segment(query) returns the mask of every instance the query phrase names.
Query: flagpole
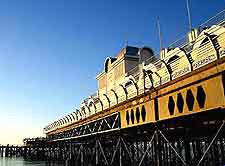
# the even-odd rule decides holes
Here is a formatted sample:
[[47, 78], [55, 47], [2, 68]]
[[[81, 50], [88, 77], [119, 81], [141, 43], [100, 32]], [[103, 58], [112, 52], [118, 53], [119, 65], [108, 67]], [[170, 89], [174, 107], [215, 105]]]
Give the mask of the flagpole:
[[190, 32], [192, 29], [192, 24], [191, 20], [190, 7], [189, 0], [186, 0], [187, 13], [188, 13], [189, 26]]
[[161, 50], [163, 46], [162, 43], [162, 36], [160, 26], [160, 20], [158, 16], [157, 18], [157, 25], [159, 38], [160, 46], [160, 50]]

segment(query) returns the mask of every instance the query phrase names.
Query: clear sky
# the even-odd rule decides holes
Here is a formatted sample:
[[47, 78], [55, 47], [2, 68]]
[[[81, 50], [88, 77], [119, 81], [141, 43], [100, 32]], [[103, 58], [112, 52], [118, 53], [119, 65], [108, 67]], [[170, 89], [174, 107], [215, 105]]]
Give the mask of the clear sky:
[[[158, 52], [159, 48], [156, 25], [156, 17], [160, 16], [163, 39], [163, 45], [166, 46], [178, 37], [185, 34], [188, 29], [188, 23], [185, 0], [84, 0], [0, 0], [0, 144], [4, 144], [8, 143], [12, 144], [21, 143], [23, 138], [42, 135], [42, 130], [44, 126], [56, 119], [71, 112], [73, 107], [79, 107], [82, 99], [97, 90], [97, 84], [95, 77], [103, 68], [103, 63], [106, 57], [115, 55], [125, 45], [127, 39], [129, 45], [140, 46], [147, 46], [151, 47]], [[193, 25], [195, 26], [225, 8], [225, 0], [191, 0], [191, 8]]]

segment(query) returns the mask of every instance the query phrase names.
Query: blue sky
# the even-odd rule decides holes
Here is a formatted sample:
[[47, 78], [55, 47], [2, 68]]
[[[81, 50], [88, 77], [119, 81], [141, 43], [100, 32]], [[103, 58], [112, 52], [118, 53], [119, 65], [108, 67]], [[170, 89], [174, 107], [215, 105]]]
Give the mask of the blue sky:
[[[125, 45], [127, 39], [129, 45], [140, 46], [147, 46], [151, 47], [158, 52], [159, 48], [156, 25], [156, 17], [160, 16], [163, 40], [163, 45], [166, 46], [188, 30], [188, 22], [186, 11], [185, 0], [96, 0], [94, 1], [88, 0], [0, 0], [0, 134], [0, 144], [13, 143], [20, 143], [23, 137], [42, 135], [42, 128], [50, 122], [72, 111], [72, 107], [79, 107], [82, 99], [97, 90], [97, 83], [94, 77], [103, 69], [103, 63], [106, 57], [115, 55]], [[225, 0], [191, 0], [191, 8], [193, 25], [195, 26], [224, 9], [225, 4]]]

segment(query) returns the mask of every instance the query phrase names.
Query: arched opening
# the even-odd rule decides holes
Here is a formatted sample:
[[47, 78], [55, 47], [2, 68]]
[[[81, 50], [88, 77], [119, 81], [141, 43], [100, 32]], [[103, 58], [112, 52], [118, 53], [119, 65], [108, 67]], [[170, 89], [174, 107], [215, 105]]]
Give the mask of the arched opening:
[[70, 121], [70, 120], [67, 115], [65, 118], [66, 119], [66, 123], [69, 123]]
[[91, 114], [92, 114], [96, 113], [97, 109], [93, 99], [91, 97], [88, 101], [88, 107], [90, 108]]
[[71, 115], [71, 114], [68, 115], [69, 119], [69, 123], [72, 123], [73, 119]]
[[146, 70], [148, 71], [144, 70], [143, 69], [144, 75], [144, 89], [147, 90], [151, 88], [152, 86], [153, 88], [153, 81], [151, 76], [152, 72], [151, 70]]
[[85, 107], [86, 106], [82, 106], [80, 112], [82, 115], [82, 117], [86, 117], [87, 113]]
[[126, 82], [124, 86], [126, 88], [132, 85], [132, 81], [130, 80]]
[[77, 122], [78, 118], [77, 112], [74, 112], [72, 113], [76, 116], [74, 116]]
[[116, 58], [108, 57], [107, 57], [105, 61], [104, 68], [105, 72], [107, 73], [109, 69], [109, 67], [115, 60], [116, 62]]
[[179, 56], [177, 55], [175, 55], [171, 57], [167, 62], [167, 64], [169, 64], [173, 62], [178, 59], [179, 59]]
[[[105, 94], [102, 95], [105, 96], [106, 100], [108, 104], [108, 107], [106, 105], [105, 108], [108, 108], [110, 107], [110, 101], [109, 97]], [[103, 104], [103, 106], [104, 106], [104, 105]]]
[[124, 84], [124, 88], [126, 89], [128, 99], [129, 98], [134, 97], [136, 95], [138, 95], [138, 87], [136, 83], [134, 78], [128, 78]]
[[99, 111], [103, 111], [103, 105], [102, 101], [98, 98], [95, 98], [96, 102], [96, 112]]
[[116, 92], [114, 91], [116, 90], [111, 89], [112, 94], [113, 93], [116, 100], [115, 99], [116, 103], [117, 105], [118, 103], [118, 96]]
[[213, 35], [206, 35], [207, 37], [203, 39], [200, 45], [200, 47], [204, 46], [208, 41], [209, 43], [211, 38], [212, 39], [216, 37], [218, 35], [211, 34]]
[[116, 92], [118, 96], [118, 103], [119, 103], [127, 99], [127, 91], [125, 87], [121, 84], [120, 83], [116, 90]]

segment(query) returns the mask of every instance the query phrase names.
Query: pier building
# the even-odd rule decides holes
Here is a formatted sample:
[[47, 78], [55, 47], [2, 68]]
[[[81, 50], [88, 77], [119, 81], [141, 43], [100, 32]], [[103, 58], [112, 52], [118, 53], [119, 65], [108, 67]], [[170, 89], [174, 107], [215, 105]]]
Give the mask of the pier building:
[[[101, 71], [96, 77], [98, 84], [98, 88], [95, 93], [89, 96], [83, 100], [78, 108], [76, 108], [62, 118], [57, 119], [44, 128], [46, 138], [41, 141], [41, 145], [32, 140], [25, 140], [29, 147], [28, 154], [37, 158], [37, 154], [43, 158], [51, 160], [62, 160], [75, 165], [88, 166], [86, 165], [144, 166], [151, 165], [164, 166], [179, 165], [198, 166], [203, 165], [212, 166], [225, 164], [225, 50], [225, 9], [216, 15], [197, 27], [192, 29], [183, 37], [179, 39], [167, 47], [161, 49], [159, 55], [150, 47], [145, 46], [141, 47], [127, 46], [120, 50], [118, 54], [106, 58]], [[0, 146], [0, 154], [3, 154], [9, 147]]]

